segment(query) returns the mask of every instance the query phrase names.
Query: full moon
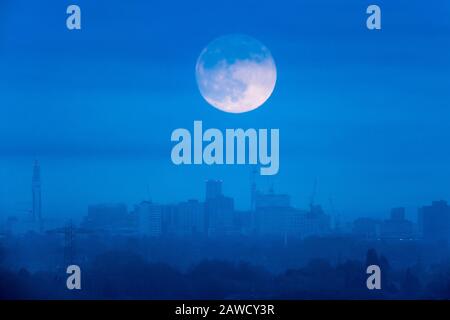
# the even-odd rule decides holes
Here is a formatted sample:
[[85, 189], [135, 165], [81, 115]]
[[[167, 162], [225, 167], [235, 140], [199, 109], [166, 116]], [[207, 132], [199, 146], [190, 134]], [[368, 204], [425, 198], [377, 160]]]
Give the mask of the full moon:
[[275, 63], [269, 50], [260, 42], [248, 36], [242, 35], [228, 35], [215, 39], [201, 52], [196, 65], [196, 79], [201, 94], [208, 103], [220, 110], [231, 113], [241, 113], [253, 110], [264, 104], [271, 95], [275, 86], [277, 75]]

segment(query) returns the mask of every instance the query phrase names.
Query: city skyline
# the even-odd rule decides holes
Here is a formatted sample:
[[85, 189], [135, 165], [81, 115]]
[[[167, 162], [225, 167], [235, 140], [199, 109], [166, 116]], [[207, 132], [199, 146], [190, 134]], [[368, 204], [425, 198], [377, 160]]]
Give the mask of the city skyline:
[[[431, 239], [450, 236], [450, 208], [445, 200], [433, 200], [431, 206], [425, 205], [418, 207], [414, 218], [407, 217], [405, 207], [394, 207], [390, 209], [390, 218], [386, 215], [377, 218], [363, 215], [348, 220], [342, 219], [342, 212], [336, 212], [331, 198], [329, 208], [324, 210], [323, 206], [316, 202], [317, 190], [316, 180], [306, 209], [296, 207], [292, 202], [289, 194], [277, 193], [272, 183], [269, 189], [264, 191], [257, 187], [256, 179], [256, 167], [249, 178], [248, 208], [243, 209], [235, 207], [235, 199], [223, 193], [223, 180], [206, 179], [203, 196], [166, 203], [162, 203], [150, 198], [142, 199], [130, 206], [121, 202], [101, 203], [90, 203], [87, 208], [87, 213], [78, 217], [80, 225], [92, 231], [99, 227], [103, 231], [116, 228], [122, 232], [126, 230], [157, 237], [167, 234], [189, 236], [204, 234], [209, 236], [254, 235], [266, 235], [290, 237], [327, 236], [334, 234], [364, 234], [368, 237], [394, 237], [418, 239], [422, 236]], [[60, 219], [42, 216], [41, 199], [41, 173], [39, 161], [34, 160], [31, 183], [32, 206], [26, 215], [9, 215], [3, 218], [3, 230], [8, 233], [15, 231], [26, 232], [30, 231], [41, 232], [48, 232], [57, 227], [62, 228], [69, 220], [71, 226], [75, 217], [67, 217]]]
[[[235, 203], [237, 209], [243, 211], [251, 211], [255, 191], [261, 193], [268, 193], [276, 191], [276, 193], [288, 195], [293, 206], [299, 208], [306, 209], [310, 206], [312, 198], [327, 211], [333, 211], [334, 216], [339, 216], [342, 221], [349, 223], [362, 216], [376, 218], [382, 218], [387, 215], [392, 208], [401, 207], [405, 208], [409, 219], [416, 222], [417, 218], [417, 213], [424, 204], [436, 201], [447, 200], [446, 198], [432, 198], [415, 206], [408, 207], [401, 203], [395, 203], [390, 207], [385, 208], [381, 211], [371, 214], [370, 210], [366, 211], [362, 208], [353, 214], [348, 214], [344, 211], [337, 209], [335, 204], [336, 199], [330, 196], [327, 198], [318, 191], [318, 182], [317, 178], [313, 181], [310, 194], [304, 195], [305, 201], [299, 205], [288, 190], [278, 190], [276, 184], [269, 181], [262, 187], [256, 181], [262, 178], [255, 174], [256, 166], [248, 166], [248, 178], [243, 180], [241, 185], [247, 184], [245, 192], [239, 194], [244, 201], [236, 202], [236, 192], [233, 192], [234, 188], [226, 184], [225, 192], [234, 199]], [[204, 191], [197, 195], [192, 194], [184, 198], [176, 198], [166, 201], [153, 197], [150, 191], [152, 186], [147, 184], [142, 197], [136, 197], [135, 201], [128, 201], [113, 199], [105, 201], [97, 200], [87, 203], [83, 209], [75, 211], [71, 214], [67, 215], [58, 214], [59, 211], [64, 210], [65, 205], [58, 209], [52, 211], [47, 210], [47, 218], [54, 219], [62, 221], [71, 219], [80, 220], [86, 213], [89, 206], [97, 204], [113, 204], [120, 203], [125, 205], [128, 209], [143, 201], [148, 201], [164, 205], [176, 204], [184, 201], [195, 200], [201, 201], [205, 199], [206, 195]], [[31, 193], [29, 193], [29, 201], [25, 200], [20, 202], [20, 209], [2, 210], [2, 203], [0, 203], [0, 216], [3, 220], [9, 217], [29, 218], [40, 221], [42, 217], [41, 180], [40, 163], [35, 159], [31, 173]], [[205, 178], [203, 182], [215, 179]], [[202, 184], [202, 181], [196, 181], [196, 184]], [[224, 181], [221, 178], [216, 180]], [[24, 192], [24, 200], [26, 196]]]

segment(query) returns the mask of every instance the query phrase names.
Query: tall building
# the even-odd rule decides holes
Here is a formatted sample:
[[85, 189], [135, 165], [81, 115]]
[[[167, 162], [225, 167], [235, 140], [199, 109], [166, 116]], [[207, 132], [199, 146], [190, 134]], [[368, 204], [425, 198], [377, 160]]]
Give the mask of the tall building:
[[379, 220], [371, 218], [367, 218], [361, 217], [363, 218], [358, 218], [353, 222], [352, 231], [352, 232], [355, 236], [363, 238], [368, 239], [378, 238], [380, 234], [380, 226], [381, 222]]
[[425, 240], [436, 241], [446, 241], [450, 239], [450, 208], [446, 201], [433, 201], [431, 206], [424, 206], [419, 209], [418, 215], [418, 219], [420, 226], [420, 230], [422, 235]]
[[287, 233], [288, 223], [291, 214], [293, 210], [290, 205], [290, 198], [288, 195], [278, 194], [274, 193], [272, 187], [269, 193], [256, 192], [255, 205], [254, 231], [259, 234], [266, 234], [279, 235], [283, 236]]
[[177, 236], [181, 237], [197, 235], [202, 235], [207, 231], [205, 227], [205, 219], [204, 204], [196, 200], [190, 200], [174, 204], [164, 205], [162, 209], [162, 233], [166, 235]]
[[208, 180], [206, 183], [205, 215], [205, 230], [208, 235], [224, 235], [232, 233], [235, 231], [234, 224], [234, 201], [232, 198], [224, 196], [222, 193], [222, 181], [218, 180]]
[[136, 220], [134, 215], [129, 213], [125, 204], [117, 203], [119, 204], [102, 204], [92, 205], [88, 206], [88, 214], [85, 218], [82, 224], [84, 228], [101, 230], [108, 231], [117, 231], [134, 230], [136, 226]]
[[257, 191], [255, 205], [256, 209], [258, 209], [268, 207], [290, 207], [290, 199], [289, 195], [283, 194], [277, 194], [272, 190], [270, 190], [270, 192], [266, 194], [258, 192]]
[[405, 218], [405, 208], [399, 207], [401, 208], [395, 208], [391, 210], [391, 214], [390, 219], [385, 220], [381, 223], [380, 230], [380, 235], [382, 238], [399, 239], [409, 239], [413, 237], [413, 223]]
[[257, 193], [256, 199], [255, 222], [254, 231], [259, 234], [263, 235], [284, 236], [290, 236], [302, 238], [314, 235], [322, 235], [330, 232], [330, 219], [329, 215], [325, 214], [319, 205], [312, 205], [309, 211], [297, 209], [291, 206], [290, 196], [283, 194], [275, 194], [272, 188], [268, 193]]
[[203, 204], [196, 200], [187, 200], [189, 201], [179, 203], [175, 205], [171, 205], [169, 210], [165, 210], [165, 227], [166, 233], [176, 235], [181, 237], [186, 236], [199, 235], [205, 233], [205, 220]]
[[234, 224], [234, 201], [232, 198], [224, 196], [220, 196], [218, 197], [206, 200], [205, 205], [205, 216], [207, 231], [208, 235], [229, 235], [235, 231]]
[[32, 217], [33, 221], [36, 221], [40, 223], [42, 222], [42, 215], [41, 192], [41, 183], [40, 170], [40, 166], [37, 160], [35, 160], [33, 169], [32, 184]]
[[161, 236], [162, 232], [162, 217], [163, 207], [160, 205], [154, 204], [148, 201], [142, 201], [135, 209], [135, 213], [139, 222], [139, 232], [152, 237], [157, 237]]
[[331, 219], [329, 215], [324, 212], [323, 208], [319, 205], [315, 205], [311, 203], [310, 205], [310, 209], [307, 213], [305, 217], [305, 226], [302, 232], [302, 237], [313, 235], [322, 235], [330, 232], [331, 228]]

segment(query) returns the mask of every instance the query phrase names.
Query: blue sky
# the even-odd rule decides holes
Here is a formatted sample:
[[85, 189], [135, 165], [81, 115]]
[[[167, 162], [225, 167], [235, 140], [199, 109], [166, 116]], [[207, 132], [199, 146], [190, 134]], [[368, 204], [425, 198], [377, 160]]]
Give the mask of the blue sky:
[[[265, 187], [274, 181], [277, 191], [290, 193], [298, 206], [306, 206], [314, 181], [318, 179], [318, 201], [326, 205], [331, 196], [337, 209], [348, 215], [371, 214], [385, 215], [390, 207], [404, 205], [412, 208], [438, 198], [450, 199], [450, 161], [448, 120], [450, 116], [450, 4], [444, 0], [424, 4], [416, 1], [338, 1], [324, 0], [292, 1], [103, 1], [43, 1], [2, 0], [0, 8], [0, 177], [5, 184], [0, 188], [0, 210], [8, 213], [29, 198], [32, 158], [40, 158], [42, 163], [45, 195], [44, 203], [49, 213], [56, 214], [69, 203], [73, 203], [74, 213], [84, 214], [85, 206], [90, 202], [121, 201], [131, 204], [150, 193], [155, 201], [167, 202], [202, 197], [204, 178], [224, 178], [226, 191], [237, 199], [238, 206], [246, 208], [248, 193], [247, 168], [227, 167], [174, 167], [170, 162], [170, 133], [178, 127], [191, 128], [194, 120], [203, 120], [205, 127], [230, 128], [280, 128], [280, 173], [272, 179], [261, 178], [260, 185]], [[213, 39], [231, 33], [248, 34], [265, 44], [271, 51], [277, 65], [278, 79], [274, 93], [264, 106], [252, 112], [240, 115], [226, 114], [209, 106], [199, 94], [195, 79], [195, 62], [202, 49]], [[365, 28], [365, 8], [374, 2], [382, 8], [382, 31], [370, 31]], [[82, 31], [68, 31], [65, 26], [66, 7], [73, 3], [80, 5], [82, 12]]]

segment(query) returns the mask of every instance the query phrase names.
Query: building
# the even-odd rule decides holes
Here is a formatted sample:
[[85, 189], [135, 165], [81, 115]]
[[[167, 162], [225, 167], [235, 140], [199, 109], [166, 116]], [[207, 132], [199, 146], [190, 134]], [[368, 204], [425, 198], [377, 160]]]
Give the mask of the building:
[[234, 224], [234, 201], [232, 198], [228, 197], [222, 195], [215, 198], [207, 199], [205, 202], [205, 225], [207, 234], [212, 236], [217, 235], [228, 235], [236, 232]]
[[287, 232], [289, 219], [292, 214], [292, 209], [290, 203], [290, 196], [283, 194], [276, 194], [272, 187], [267, 194], [265, 193], [257, 191], [255, 195], [255, 209], [253, 221], [254, 226], [254, 230], [257, 234], [266, 235], [277, 235], [284, 236]]
[[284, 236], [287, 232], [289, 219], [293, 212], [293, 209], [290, 205], [290, 197], [287, 195], [274, 193], [273, 188], [267, 193], [257, 192], [255, 202], [255, 211], [254, 216], [255, 232], [262, 235], [275, 235]]
[[321, 207], [312, 205], [309, 211], [297, 209], [291, 206], [290, 196], [283, 194], [275, 194], [272, 188], [268, 193], [257, 193], [256, 198], [254, 218], [255, 232], [262, 235], [283, 236], [292, 236], [302, 238], [313, 235], [322, 235], [330, 231], [330, 220], [329, 216], [325, 214]]
[[218, 180], [208, 180], [206, 183], [206, 194], [204, 207], [205, 217], [205, 232], [209, 235], [213, 236], [222, 235], [227, 235], [235, 233], [236, 229], [234, 223], [234, 201], [232, 198], [224, 196], [222, 193], [222, 182]]
[[329, 233], [331, 230], [331, 220], [330, 216], [325, 213], [323, 209], [320, 205], [316, 205], [310, 204], [310, 210], [306, 214], [304, 218], [304, 225], [300, 233], [302, 237], [305, 237], [313, 235], [323, 235]]
[[390, 219], [385, 220], [381, 223], [380, 228], [380, 238], [401, 239], [410, 239], [414, 237], [414, 232], [413, 223], [410, 221], [405, 219], [405, 208], [395, 208], [391, 210]]
[[152, 237], [160, 237], [162, 233], [162, 219], [163, 207], [148, 201], [144, 201], [137, 205], [134, 212], [137, 217], [139, 227], [138, 229], [140, 233]]
[[166, 234], [184, 237], [185, 236], [199, 235], [205, 233], [205, 217], [203, 204], [196, 200], [189, 200], [177, 204], [164, 206], [163, 211], [163, 226], [164, 234]]
[[288, 195], [284, 194], [275, 194], [272, 188], [268, 193], [264, 194], [264, 193], [257, 192], [256, 197], [255, 205], [256, 209], [260, 208], [271, 207], [289, 207], [291, 206], [290, 202], [290, 198]]
[[450, 237], [450, 208], [446, 201], [433, 201], [431, 206], [424, 206], [418, 210], [418, 214], [419, 230], [424, 240], [435, 241], [448, 241]]
[[370, 218], [357, 218], [353, 223], [352, 233], [356, 236], [359, 237], [367, 239], [371, 239], [378, 238], [380, 235], [380, 221], [376, 219]]
[[136, 230], [137, 221], [135, 215], [128, 213], [127, 208], [125, 204], [99, 204], [97, 205], [90, 205], [88, 208], [88, 214], [85, 218], [82, 224], [84, 228], [110, 231], [132, 231]]
[[178, 221], [178, 225], [179, 233], [183, 235], [194, 235], [203, 234], [205, 230], [205, 219], [204, 208], [203, 204], [196, 200], [187, 200], [189, 201], [179, 203], [177, 207]]
[[234, 211], [233, 220], [233, 224], [237, 233], [244, 235], [249, 235], [253, 233], [253, 227], [252, 223], [253, 213], [252, 211], [242, 211], [236, 210]]

